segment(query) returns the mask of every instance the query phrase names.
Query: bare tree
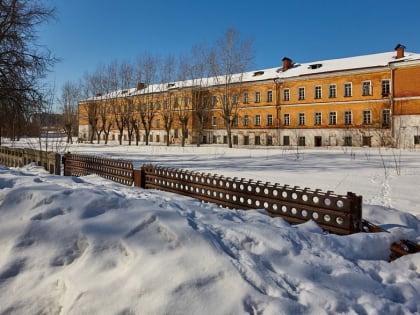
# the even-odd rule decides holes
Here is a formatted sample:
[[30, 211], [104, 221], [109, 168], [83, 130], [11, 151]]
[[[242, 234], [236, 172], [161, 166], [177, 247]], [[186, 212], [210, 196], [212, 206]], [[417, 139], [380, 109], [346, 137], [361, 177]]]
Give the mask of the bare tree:
[[0, 119], [0, 145], [4, 129], [13, 139], [23, 131], [23, 125], [31, 113], [41, 112], [45, 102], [40, 80], [48, 69], [55, 63], [56, 59], [51, 56], [50, 52], [37, 44], [37, 37], [36, 28], [53, 17], [54, 9], [45, 7], [39, 1], [19, 0], [0, 0]]
[[145, 144], [148, 145], [149, 143], [149, 137], [151, 132], [153, 120], [157, 112], [155, 101], [157, 100], [156, 95], [158, 91], [156, 91], [157, 74], [158, 64], [158, 59], [150, 55], [138, 60], [138, 77], [142, 79], [143, 88], [141, 92], [142, 96], [140, 99], [139, 113], [141, 122], [145, 133]]
[[78, 128], [78, 102], [80, 99], [80, 85], [67, 81], [62, 87], [61, 96], [60, 101], [62, 109], [62, 122], [63, 128], [67, 136], [67, 143], [73, 143], [72, 138]]
[[162, 108], [163, 106], [162, 114], [163, 122], [166, 133], [166, 145], [169, 146], [171, 142], [171, 136], [170, 132], [174, 121], [174, 108], [176, 104], [177, 99], [175, 98], [174, 93], [171, 89], [175, 88], [173, 81], [175, 77], [176, 64], [175, 60], [173, 56], [167, 56], [164, 61], [161, 70], [160, 78], [162, 90]]
[[196, 124], [195, 123], [198, 133], [197, 145], [199, 147], [204, 135], [204, 129], [208, 121], [210, 115], [211, 103], [210, 94], [208, 88], [208, 79], [209, 71], [208, 62], [209, 58], [207, 49], [202, 45], [197, 45], [192, 48], [191, 59], [191, 65], [189, 69], [190, 73], [192, 90], [191, 93], [191, 105], [193, 113], [193, 118], [195, 118]]
[[222, 116], [227, 135], [229, 148], [232, 148], [232, 129], [238, 109], [239, 104], [236, 100], [236, 96], [243, 80], [243, 75], [250, 65], [253, 58], [253, 42], [249, 39], [245, 40], [241, 40], [237, 32], [233, 29], [228, 29], [222, 38], [217, 41], [216, 46], [210, 55], [209, 62], [214, 80], [217, 87], [217, 97], [222, 110]]

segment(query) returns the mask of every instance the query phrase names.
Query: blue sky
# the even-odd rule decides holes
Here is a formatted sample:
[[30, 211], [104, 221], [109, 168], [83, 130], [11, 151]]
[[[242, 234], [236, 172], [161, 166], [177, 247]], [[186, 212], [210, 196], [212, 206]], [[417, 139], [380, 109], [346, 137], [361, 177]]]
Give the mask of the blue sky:
[[169, 1], [157, 0], [146, 1], [126, 0], [113, 1], [105, 0], [44, 0], [47, 4], [57, 7], [57, 19], [39, 29], [40, 42], [48, 47], [56, 57], [62, 59], [48, 76], [47, 81], [55, 84], [56, 93], [60, 94], [62, 85], [67, 81], [79, 81], [85, 72], [92, 73], [100, 63], [107, 64], [115, 60], [132, 60], [145, 53], [162, 56], [169, 54], [176, 56], [188, 54], [193, 44], [206, 43], [211, 46], [229, 27], [236, 29], [243, 38], [252, 38], [254, 42], [255, 56], [253, 69], [261, 69], [279, 66], [282, 58], [286, 56], [297, 62], [306, 62], [391, 51], [398, 43], [405, 44], [407, 51], [420, 52], [420, 0], [400, 1], [382, 0], [322, 1], [296, 0], [292, 1], [272, 0], [249, 1], [225, 0], [200, 1], [186, 0]]

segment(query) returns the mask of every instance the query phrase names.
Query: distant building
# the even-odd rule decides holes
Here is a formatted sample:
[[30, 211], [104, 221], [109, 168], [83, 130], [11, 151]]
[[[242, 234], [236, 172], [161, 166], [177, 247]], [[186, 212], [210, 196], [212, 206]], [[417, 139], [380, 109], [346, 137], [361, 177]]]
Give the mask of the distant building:
[[[420, 54], [405, 52], [404, 45], [397, 45], [395, 51], [354, 57], [295, 64], [290, 58], [284, 58], [280, 67], [237, 74], [229, 78], [229, 86], [220, 78], [213, 77], [149, 85], [141, 83], [136, 87], [90, 98], [79, 103], [79, 139], [88, 140], [94, 130], [106, 130], [110, 140], [135, 141], [136, 135], [139, 142], [145, 142], [146, 133], [141, 123], [142, 119], [151, 122], [147, 140], [151, 143], [181, 143], [182, 136], [190, 144], [198, 143], [219, 144], [228, 143], [228, 134], [224, 124], [230, 122], [233, 145], [320, 146], [370, 146], [391, 145], [401, 147], [420, 147]], [[223, 111], [226, 106], [230, 106], [229, 117]], [[105, 132], [94, 134], [103, 138]]]

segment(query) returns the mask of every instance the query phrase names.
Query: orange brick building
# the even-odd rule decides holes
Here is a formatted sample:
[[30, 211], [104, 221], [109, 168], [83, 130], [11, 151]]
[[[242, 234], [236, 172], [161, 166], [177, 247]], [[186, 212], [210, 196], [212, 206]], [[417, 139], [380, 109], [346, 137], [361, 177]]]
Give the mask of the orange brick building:
[[[110, 140], [117, 140], [120, 136], [123, 142], [134, 138], [133, 128], [120, 131], [116, 127], [119, 117], [126, 115], [126, 121], [138, 126], [137, 136], [140, 142], [145, 142], [146, 135], [149, 143], [181, 143], [182, 139], [187, 143], [228, 144], [228, 132], [224, 125], [229, 124], [233, 145], [330, 146], [369, 146], [392, 145], [404, 147], [420, 146], [420, 54], [407, 53], [404, 46], [398, 45], [395, 51], [354, 57], [297, 64], [285, 57], [280, 67], [238, 74], [229, 78], [229, 84], [219, 78], [205, 78], [146, 86], [141, 84], [135, 88], [119, 91], [82, 101], [79, 105], [79, 137], [87, 141], [94, 128], [90, 122], [96, 114], [100, 119], [100, 110], [92, 111], [92, 107], [103, 108], [112, 126], [109, 130]], [[149, 118], [148, 133], [141, 123], [141, 116]]]

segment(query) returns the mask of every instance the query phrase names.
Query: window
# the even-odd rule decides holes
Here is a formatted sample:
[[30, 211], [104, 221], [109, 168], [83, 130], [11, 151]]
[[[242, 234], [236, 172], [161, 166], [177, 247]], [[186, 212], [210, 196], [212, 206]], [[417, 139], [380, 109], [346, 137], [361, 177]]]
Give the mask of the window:
[[184, 107], [188, 107], [189, 103], [189, 99], [186, 95], [184, 98]]
[[260, 136], [255, 136], [255, 141], [254, 139], [255, 143], [254, 141], [255, 145], [260, 145], [261, 143], [261, 141]]
[[161, 109], [161, 105], [160, 101], [157, 101], [156, 104], [156, 109], [159, 110]]
[[174, 138], [178, 138], [179, 136], [178, 128], [174, 129]]
[[174, 99], [174, 108], [177, 108], [179, 105], [179, 98], [176, 96]]
[[228, 142], [228, 137], [227, 136], [223, 136], [223, 144], [227, 144]]
[[212, 126], [217, 126], [217, 118], [218, 117], [214, 116], [212, 118]]
[[160, 128], [160, 119], [157, 119], [156, 122], [156, 128]]
[[217, 96], [215, 95], [213, 95], [212, 98], [212, 106], [216, 106], [218, 102]]
[[267, 139], [267, 143], [265, 144], [269, 145], [273, 145], [273, 137], [270, 135], [268, 135], [266, 139]]
[[159, 144], [160, 140], [160, 135], [156, 135], [156, 142], [158, 142]]
[[334, 112], [329, 112], [329, 125], [336, 125], [337, 123], [337, 114], [334, 110]]
[[298, 120], [299, 125], [305, 125], [305, 113], [299, 113]]
[[272, 126], [273, 124], [273, 116], [272, 114], [268, 114], [267, 117], [267, 126]]
[[283, 145], [290, 145], [290, 140], [289, 136], [283, 136]]
[[163, 102], [163, 109], [167, 109], [168, 107], [168, 101], [165, 99]]
[[384, 109], [382, 112], [382, 127], [389, 127], [390, 125], [390, 110], [388, 109]]
[[285, 113], [283, 116], [283, 125], [285, 126], [289, 126], [290, 124], [290, 115], [289, 113]]
[[314, 94], [314, 98], [317, 99], [318, 99], [322, 98], [322, 87], [320, 86], [315, 86]]
[[284, 89], [283, 92], [283, 101], [289, 101], [290, 99], [290, 90], [288, 89]]
[[372, 120], [371, 122], [371, 111], [369, 110], [364, 110], [363, 113], [363, 124], [367, 125], [371, 124]]
[[390, 80], [386, 79], [387, 80], [382, 80], [381, 85], [382, 96], [388, 96], [390, 92]]
[[223, 94], [222, 100], [222, 104], [225, 106], [229, 105], [228, 104], [228, 96], [227, 94]]
[[248, 104], [249, 102], [249, 94], [248, 92], [244, 92], [243, 95], [243, 103]]
[[233, 100], [232, 101], [234, 105], [235, 103], [235, 105], [239, 103], [239, 94], [237, 93], [236, 92], [233, 96]]
[[236, 114], [233, 119], [233, 126], [237, 127], [239, 123], [239, 118], [237, 114]]
[[352, 146], [352, 137], [350, 136], [345, 136], [344, 139], [344, 146]]
[[363, 146], [367, 146], [370, 147], [371, 145], [371, 136], [363, 136], [362, 139], [362, 144]]
[[321, 125], [322, 123], [322, 113], [320, 112], [315, 112], [314, 121], [314, 125]]
[[244, 115], [243, 121], [243, 125], [245, 126], [249, 126], [249, 122], [250, 124], [249, 119], [249, 115]]
[[352, 95], [352, 83], [345, 83], [344, 86], [344, 96], [347, 97], [351, 97]]
[[336, 98], [337, 93], [337, 89], [336, 84], [330, 84], [329, 87], [329, 98]]
[[213, 144], [217, 144], [217, 136], [215, 135], [213, 135], [212, 140]]
[[247, 136], [244, 136], [244, 145], [249, 145], [249, 136], [245, 135]]
[[362, 84], [362, 94], [363, 96], [367, 96], [371, 95], [371, 82], [369, 81], [363, 81]]
[[238, 135], [234, 135], [233, 138], [233, 143], [234, 145], [238, 145]]
[[260, 103], [261, 99], [261, 93], [258, 91], [256, 91], [255, 94], [255, 103]]
[[273, 95], [271, 90], [268, 90], [266, 96], [266, 101], [268, 102], [272, 102], [273, 98]]
[[353, 124], [352, 123], [352, 112], [350, 111], [345, 111], [344, 114], [344, 124], [349, 125]]
[[420, 135], [414, 135], [414, 143], [415, 145], [419, 145], [420, 143]]
[[256, 126], [260, 126], [261, 124], [261, 115], [255, 115], [254, 120], [254, 125]]
[[298, 99], [300, 100], [304, 100], [305, 98], [305, 88], [303, 87], [299, 87], [298, 90]]
[[301, 146], [305, 146], [305, 137], [303, 136], [299, 136], [298, 139], [298, 145]]

